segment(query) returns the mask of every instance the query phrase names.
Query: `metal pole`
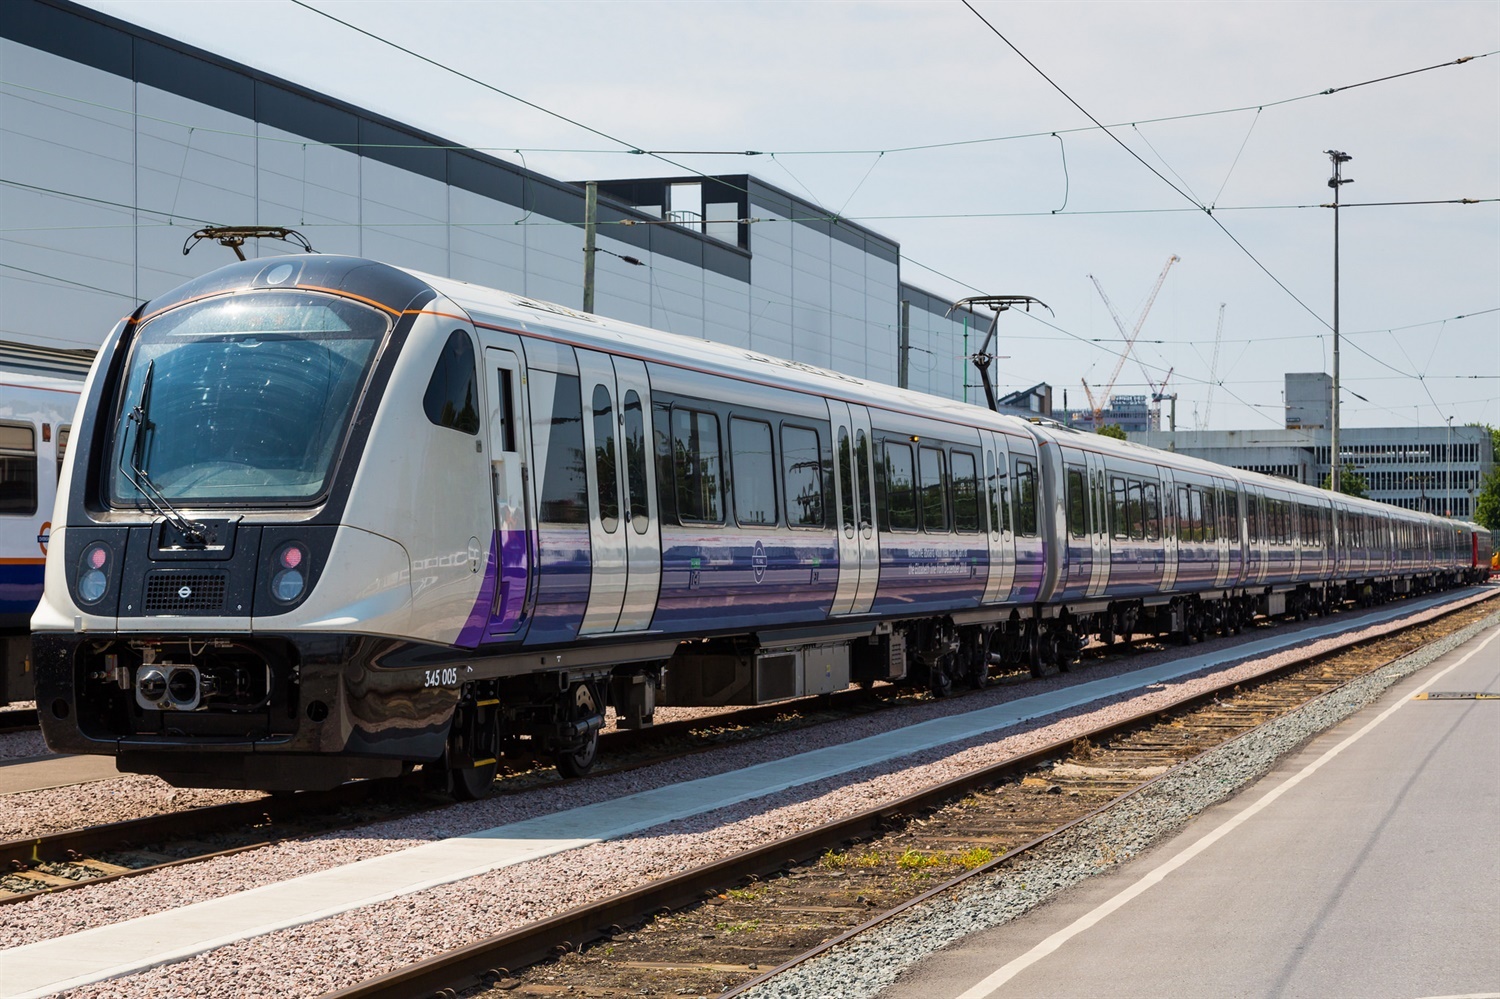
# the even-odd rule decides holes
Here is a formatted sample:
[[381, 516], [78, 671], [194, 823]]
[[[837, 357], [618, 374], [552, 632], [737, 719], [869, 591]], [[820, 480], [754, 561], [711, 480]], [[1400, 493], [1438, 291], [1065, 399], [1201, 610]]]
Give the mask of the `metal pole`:
[[[967, 311], [964, 316], [963, 335], [963, 356], [967, 362], [969, 355], [969, 337], [970, 317]], [[967, 403], [968, 392], [967, 373], [966, 368], [961, 368], [962, 373], [961, 378], [961, 382], [963, 389], [963, 395], [962, 402]]]
[[586, 182], [585, 212], [584, 281], [582, 310], [586, 313], [593, 313], [595, 306], [595, 268], [597, 217], [597, 182]]
[[909, 388], [910, 319], [910, 300], [901, 300], [900, 305], [900, 320], [898, 344], [898, 355], [897, 386], [901, 388]]
[[1342, 185], [1353, 181], [1341, 178], [1341, 165], [1353, 158], [1349, 155], [1340, 151], [1326, 150], [1333, 164], [1333, 175], [1328, 182], [1334, 193], [1333, 209], [1334, 215], [1334, 271], [1332, 380], [1331, 445], [1331, 461], [1330, 486], [1334, 492], [1341, 492], [1342, 463], [1340, 457], [1340, 334], [1339, 255], [1339, 190]]
[[1446, 452], [1446, 463], [1447, 467], [1445, 487], [1445, 516], [1452, 517], [1452, 506], [1453, 476], [1452, 478], [1453, 463], [1451, 442], [1452, 418], [1451, 414], [1447, 419], [1448, 426]]

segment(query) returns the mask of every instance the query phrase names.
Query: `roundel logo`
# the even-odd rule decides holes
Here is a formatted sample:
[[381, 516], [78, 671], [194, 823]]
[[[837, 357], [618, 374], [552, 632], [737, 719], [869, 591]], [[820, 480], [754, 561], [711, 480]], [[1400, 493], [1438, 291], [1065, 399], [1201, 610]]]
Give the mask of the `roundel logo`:
[[185, 600], [191, 597], [192, 591], [189, 586], [183, 585], [178, 591], [178, 595], [180, 598]]
[[755, 543], [751, 559], [755, 582], [762, 583], [768, 564], [768, 560], [763, 542], [758, 539]]
[[43, 555], [47, 555], [51, 526], [50, 521], [43, 523], [40, 528], [36, 540]]

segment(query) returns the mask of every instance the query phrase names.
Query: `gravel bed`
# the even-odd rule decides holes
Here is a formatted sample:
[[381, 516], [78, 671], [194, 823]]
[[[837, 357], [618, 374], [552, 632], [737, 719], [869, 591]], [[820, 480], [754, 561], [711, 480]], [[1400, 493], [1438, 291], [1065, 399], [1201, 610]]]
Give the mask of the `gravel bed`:
[[[542, 811], [570, 807], [785, 756], [938, 717], [944, 717], [1101, 678], [1119, 675], [1181, 657], [1184, 649], [1149, 647], [1068, 673], [1015, 685], [1001, 685], [965, 698], [933, 702], [807, 728], [710, 753], [691, 776], [682, 777], [660, 767], [635, 772], [620, 779], [608, 778], [553, 789], [560, 797], [543, 806]], [[5, 796], [6, 809], [0, 810], [0, 840], [12, 840], [260, 796], [260, 792], [177, 789], [152, 776], [130, 775], [116, 779]], [[1317, 626], [1317, 621], [1300, 624], [1260, 625], [1241, 637], [1217, 638], [1194, 647], [1193, 653], [1209, 651], [1266, 634], [1294, 635], [1299, 631]], [[661, 708], [657, 714], [662, 721], [722, 714], [723, 708]], [[515, 820], [484, 809], [481, 802], [473, 821], [465, 823], [465, 832]], [[1423, 620], [1442, 611], [1430, 609], [1406, 620]], [[335, 853], [326, 867], [348, 862]], [[592, 788], [595, 793], [578, 794], [579, 787]], [[1445, 605], [1444, 609], [1463, 605], [1464, 600]], [[707, 757], [722, 759], [721, 763], [707, 763]], [[1491, 587], [1469, 601], [1495, 591]], [[1357, 620], [1356, 614], [1346, 613], [1346, 619]]]
[[1207, 754], [1190, 765], [1107, 812], [1077, 826], [996, 875], [978, 878], [941, 899], [934, 899], [883, 926], [745, 993], [755, 999], [804, 999], [874, 997], [916, 962], [968, 935], [1012, 920], [1088, 878], [1134, 859], [1211, 806], [1229, 798], [1271, 771], [1278, 761], [1320, 733], [1371, 704], [1396, 683], [1500, 621], [1500, 614], [1494, 614]]
[[[1158, 707], [1229, 677], [1248, 676], [1300, 654], [1287, 649], [1270, 657], [1176, 681], [1012, 730], [1003, 737], [985, 736], [765, 797], [622, 839], [530, 862], [232, 945], [113, 983], [100, 983], [68, 993], [78, 997], [213, 995], [300, 996], [336, 988], [431, 954], [654, 879], [900, 796], [1057, 740], [1072, 738], [1098, 723], [1145, 708]], [[238, 891], [506, 822], [700, 777], [847, 741], [957, 710], [965, 711], [1149, 664], [1177, 653], [1157, 652], [1133, 657], [1130, 662], [987, 692], [976, 697], [830, 723], [624, 774], [549, 788], [541, 793], [493, 799], [148, 875], [113, 884], [93, 886], [0, 909], [0, 931], [9, 939], [41, 940]]]
[[46, 746], [39, 730], [0, 734], [0, 760], [14, 760], [47, 755], [50, 751]]

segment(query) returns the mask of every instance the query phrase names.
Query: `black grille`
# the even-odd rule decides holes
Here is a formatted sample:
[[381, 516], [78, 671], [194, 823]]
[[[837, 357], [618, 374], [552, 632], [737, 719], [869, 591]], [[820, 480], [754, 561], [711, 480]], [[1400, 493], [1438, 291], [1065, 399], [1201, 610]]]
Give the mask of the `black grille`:
[[145, 613], [169, 613], [191, 611], [217, 611], [223, 609], [227, 577], [224, 573], [156, 572], [147, 575], [144, 605]]

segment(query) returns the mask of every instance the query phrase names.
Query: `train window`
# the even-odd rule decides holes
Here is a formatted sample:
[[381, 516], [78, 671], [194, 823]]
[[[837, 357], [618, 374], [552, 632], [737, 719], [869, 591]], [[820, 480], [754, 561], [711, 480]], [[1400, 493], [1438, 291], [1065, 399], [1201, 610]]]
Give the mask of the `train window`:
[[840, 497], [840, 513], [844, 531], [847, 537], [853, 537], [856, 523], [855, 489], [854, 482], [858, 480], [853, 474], [853, 459], [847, 429], [840, 427], [838, 435], [838, 444], [839, 454], [836, 467]]
[[13, 514], [30, 515], [36, 512], [38, 504], [38, 463], [35, 429], [29, 425], [2, 424], [0, 428], [0, 514]]
[[548, 460], [543, 464], [539, 519], [550, 523], [583, 524], [587, 523], [587, 499], [581, 402], [578, 377], [537, 370], [530, 377], [530, 396], [536, 418], [532, 423], [546, 439]]
[[723, 522], [722, 508], [721, 455], [717, 416], [711, 413], [674, 407], [672, 411], [673, 458], [678, 514], [681, 524], [706, 523], [718, 524]]
[[450, 335], [438, 358], [423, 397], [423, 407], [429, 421], [438, 426], [452, 429], [472, 435], [477, 434], [481, 426], [477, 404], [477, 380], [475, 372], [475, 355], [468, 335], [463, 330], [454, 330]]
[[1260, 499], [1257, 495], [1251, 494], [1246, 497], [1246, 531], [1249, 543], [1259, 542], [1261, 529], [1260, 518]]
[[[823, 465], [819, 438], [815, 430], [783, 425], [782, 430], [782, 448], [783, 476], [788, 523], [794, 527], [822, 527], [826, 524], [823, 495]], [[848, 436], [841, 431], [846, 448]], [[853, 522], [850, 516], [845, 523]]]
[[70, 436], [70, 425], [61, 425], [58, 430], [56, 450], [57, 472], [59, 482], [61, 477], [66, 453]]
[[1066, 481], [1067, 525], [1070, 536], [1083, 539], [1087, 533], [1085, 470], [1081, 468], [1070, 466], [1067, 468]]
[[1143, 485], [1140, 480], [1130, 479], [1128, 487], [1127, 510], [1127, 517], [1130, 527], [1130, 535], [1133, 540], [1144, 540], [1145, 536], [1143, 492]]
[[919, 465], [921, 489], [922, 521], [923, 529], [930, 533], [948, 533], [949, 527], [946, 464], [944, 452], [935, 448], [919, 447]]
[[649, 527], [649, 517], [647, 487], [647, 464], [643, 406], [639, 394], [633, 389], [625, 394], [623, 408], [624, 424], [622, 445], [625, 459], [629, 517], [636, 534], [645, 534]]
[[768, 526], [777, 524], [776, 482], [771, 426], [765, 422], [733, 417], [730, 421], [730, 452], [732, 464], [732, 482], [737, 522], [742, 525]]
[[1202, 539], [1209, 542], [1216, 542], [1219, 534], [1218, 515], [1219, 504], [1218, 499], [1220, 491], [1216, 488], [1202, 491], [1203, 516]]
[[609, 388], [601, 384], [595, 386], [591, 398], [595, 470], [598, 487], [598, 514], [601, 525], [606, 533], [614, 533], [619, 523], [619, 491], [615, 437], [615, 418]]
[[1225, 517], [1228, 536], [1232, 544], [1236, 545], [1240, 544], [1240, 532], [1239, 495], [1237, 487], [1231, 487], [1225, 491]]
[[500, 449], [505, 452], [512, 453], [516, 451], [516, 441], [514, 415], [515, 410], [512, 379], [513, 373], [509, 368], [497, 367], [496, 372], [500, 403], [498, 417], [500, 436]]
[[914, 531], [917, 527], [917, 515], [912, 451], [910, 445], [886, 441], [883, 446], [884, 494], [886, 510], [887, 528], [899, 531]]
[[[991, 531], [997, 533], [1011, 531], [1010, 514], [1010, 494], [1008, 472], [1005, 452], [1000, 452], [995, 457], [994, 471], [990, 477]], [[987, 464], [989, 456], [987, 451]]]
[[1145, 482], [1143, 489], [1143, 496], [1146, 539], [1150, 541], [1159, 541], [1162, 536], [1161, 513], [1158, 482]]
[[870, 497], [870, 443], [862, 431], [854, 431], [853, 436], [853, 489], [859, 498], [859, 527], [866, 528], [874, 523], [874, 501]]
[[1187, 541], [1192, 540], [1190, 489], [1185, 486], [1178, 486], [1177, 491], [1177, 533], [1179, 541]]
[[1112, 535], [1118, 539], [1127, 539], [1129, 535], [1129, 525], [1127, 501], [1128, 493], [1128, 486], [1126, 480], [1121, 477], [1110, 477], [1110, 484]]
[[1205, 505], [1205, 492], [1200, 489], [1191, 489], [1190, 494], [1190, 512], [1191, 528], [1193, 540], [1202, 542], [1208, 539]]
[[1016, 460], [1016, 471], [1017, 493], [1016, 499], [1017, 507], [1015, 514], [1016, 520], [1016, 533], [1022, 536], [1033, 537], [1037, 535], [1037, 504], [1038, 500], [1037, 475], [1034, 463], [1028, 460]]
[[952, 469], [954, 516], [954, 526], [958, 532], [971, 534], [980, 532], [980, 515], [978, 489], [977, 465], [975, 455], [955, 450], [952, 455]]

